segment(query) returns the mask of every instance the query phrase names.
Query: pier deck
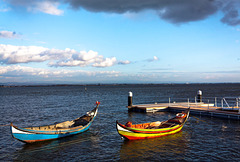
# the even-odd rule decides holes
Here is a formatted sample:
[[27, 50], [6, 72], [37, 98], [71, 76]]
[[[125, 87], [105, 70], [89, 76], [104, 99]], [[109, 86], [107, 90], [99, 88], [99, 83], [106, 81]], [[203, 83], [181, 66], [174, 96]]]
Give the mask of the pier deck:
[[231, 119], [235, 119], [240, 120], [240, 112], [238, 111], [236, 111], [222, 110], [221, 107], [215, 107], [214, 104], [209, 103], [193, 103], [185, 102], [182, 102], [178, 103], [165, 103], [145, 104], [128, 106], [128, 110], [130, 111], [141, 112], [148, 112], [167, 111], [173, 111], [180, 112], [190, 107], [190, 110], [191, 114], [196, 114], [209, 116], [216, 117], [226, 118]]

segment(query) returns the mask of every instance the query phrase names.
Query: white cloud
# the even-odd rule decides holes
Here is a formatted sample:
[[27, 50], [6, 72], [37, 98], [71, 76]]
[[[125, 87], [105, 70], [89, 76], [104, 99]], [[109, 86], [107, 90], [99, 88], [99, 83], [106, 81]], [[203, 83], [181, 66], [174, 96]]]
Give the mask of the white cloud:
[[107, 58], [98, 62], [93, 64], [93, 67], [106, 67], [113, 66], [117, 61], [116, 57], [112, 57], [114, 58]]
[[63, 15], [64, 11], [60, 9], [59, 8], [60, 4], [61, 3], [56, 0], [9, 0], [6, 2], [10, 5], [17, 7], [24, 7], [30, 12], [40, 12], [52, 15], [56, 15], [58, 16]]
[[156, 56], [152, 56], [154, 57], [150, 59], [148, 59], [145, 61], [151, 62], [159, 60], [160, 59]]
[[118, 64], [124, 65], [132, 63], [131, 62], [127, 60], [125, 61], [119, 61]]
[[12, 65], [10, 66], [0, 66], [0, 76], [1, 78], [5, 77], [5, 78], [9, 76], [14, 77], [27, 77], [34, 76], [32, 77], [50, 78], [61, 78], [66, 79], [66, 77], [81, 76], [95, 76], [99, 75], [110, 76], [115, 76], [119, 74], [119, 72], [115, 71], [93, 71], [75, 70], [71, 70], [59, 69], [61, 70], [55, 69], [49, 69], [35, 68], [24, 66], [16, 65]]
[[59, 61], [56, 63], [52, 62], [48, 63], [49, 66], [53, 66], [56, 67], [61, 66], [59, 67], [67, 66], [71, 67], [75, 66], [79, 66], [83, 67], [87, 65], [87, 62], [76, 60], [70, 60], [66, 61]]
[[20, 35], [16, 34], [16, 32], [8, 31], [0, 31], [0, 38], [9, 38], [7, 39], [19, 38], [17, 37]]
[[56, 15], [63, 15], [64, 11], [59, 9], [58, 8], [59, 4], [58, 2], [50, 1], [44, 1], [40, 2], [35, 2], [35, 3], [33, 2], [32, 6], [30, 6], [28, 7], [28, 11], [39, 11], [47, 14]]
[[84, 51], [81, 52], [79, 56], [81, 60], [83, 60], [88, 61], [93, 59], [97, 57], [98, 53], [91, 50], [88, 52], [88, 54]]
[[22, 63], [33, 62], [42, 62], [48, 60], [52, 56], [44, 54], [48, 49], [46, 48], [34, 46], [21, 46], [5, 45], [1, 44], [0, 47], [0, 61], [1, 63], [10, 64]]
[[7, 12], [11, 10], [10, 8], [0, 8], [0, 12]]
[[67, 48], [64, 50], [54, 49], [50, 49], [38, 46], [20, 46], [6, 45], [0, 44], [0, 63], [5, 64], [16, 64], [20, 63], [39, 62], [43, 62], [48, 61], [48, 65], [51, 66], [57, 67], [70, 66], [78, 66], [85, 67], [83, 66], [104, 67], [114, 66], [117, 61], [116, 57], [109, 58], [105, 58], [101, 55], [97, 55], [99, 53], [91, 50], [87, 52], [88, 51], [81, 51], [79, 52], [75, 50]]
[[157, 56], [154, 56], [153, 59], [155, 60], [159, 60]]

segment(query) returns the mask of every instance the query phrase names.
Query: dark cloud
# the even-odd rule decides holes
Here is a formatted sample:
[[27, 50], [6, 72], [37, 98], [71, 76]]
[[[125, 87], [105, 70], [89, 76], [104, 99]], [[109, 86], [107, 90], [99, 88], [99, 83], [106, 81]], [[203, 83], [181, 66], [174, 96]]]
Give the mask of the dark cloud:
[[169, 21], [173, 23], [182, 23], [191, 21], [195, 21], [203, 19], [217, 12], [220, 6], [219, 1], [206, 0], [69, 0], [65, 2], [67, 2], [73, 7], [71, 8], [78, 9], [83, 8], [89, 11], [96, 12], [108, 12], [113, 13], [138, 12], [146, 10], [154, 10], [158, 14], [160, 18]]
[[224, 16], [221, 20], [222, 22], [232, 26], [235, 26], [240, 24], [240, 19], [238, 10], [240, 9], [240, 2], [238, 1], [239, 2], [235, 1], [231, 1], [225, 6], [224, 7], [222, 11], [224, 12]]
[[56, 3], [54, 2], [69, 4], [71, 8], [76, 10], [80, 9], [84, 9], [93, 12], [101, 12], [123, 14], [121, 13], [131, 12], [136, 13], [147, 10], [151, 10], [155, 11], [160, 18], [175, 24], [179, 24], [189, 22], [202, 20], [220, 11], [223, 13], [223, 18], [220, 20], [224, 23], [235, 26], [240, 24], [239, 10], [240, 8], [240, 0], [34, 0], [36, 1], [28, 0], [9, 0], [8, 2], [16, 6], [23, 6], [27, 7], [33, 4], [47, 2]]
[[217, 12], [218, 9], [216, 3], [208, 0], [185, 0], [184, 2], [180, 2], [166, 5], [165, 8], [161, 9], [158, 12], [159, 16], [163, 19], [164, 19], [173, 23], [181, 23], [193, 21], [196, 21], [204, 19], [213, 14]]

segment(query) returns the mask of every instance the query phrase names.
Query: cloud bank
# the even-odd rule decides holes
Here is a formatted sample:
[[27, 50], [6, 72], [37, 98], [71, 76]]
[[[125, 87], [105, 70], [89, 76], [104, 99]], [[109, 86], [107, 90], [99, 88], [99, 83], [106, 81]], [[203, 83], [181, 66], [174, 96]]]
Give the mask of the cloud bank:
[[29, 11], [38, 11], [49, 14], [56, 15], [62, 15], [64, 11], [59, 9], [60, 4], [68, 4], [71, 8], [75, 10], [84, 9], [91, 12], [96, 12], [115, 13], [119, 14], [130, 13], [136, 13], [147, 10], [152, 10], [162, 19], [170, 22], [175, 24], [179, 24], [189, 22], [202, 20], [218, 12], [223, 13], [223, 17], [221, 20], [223, 23], [234, 26], [239, 25], [240, 23], [239, 11], [240, 7], [240, 1], [234, 0], [34, 0], [36, 1], [28, 0], [9, 0], [8, 2], [11, 6], [20, 7], [18, 6], [24, 7]]
[[82, 77], [91, 76], [101, 76], [114, 77], [119, 75], [119, 72], [115, 71], [94, 71], [74, 70], [67, 70], [63, 69], [59, 70], [55, 69], [49, 69], [35, 68], [17, 65], [14, 65], [10, 66], [0, 66], [0, 78], [6, 78], [4, 79], [13, 78], [25, 78], [26, 76], [31, 77], [31, 76], [35, 77], [46, 78], [60, 78], [71, 77], [75, 77], [84, 76]]
[[[67, 48], [64, 50], [54, 49], [50, 49], [42, 47], [36, 46], [17, 46], [0, 44], [0, 63], [3, 64], [17, 64], [22, 63], [39, 62], [43, 62], [48, 61], [48, 65], [52, 67], [63, 67], [67, 66], [71, 67], [78, 66], [83, 67], [87, 66], [98, 67], [109, 67], [119, 63], [116, 58], [116, 57], [109, 58], [105, 58], [97, 52], [91, 50], [87, 52], [88, 51], [79, 51], [81, 52], [71, 49]], [[122, 62], [130, 62], [128, 61], [119, 61]]]

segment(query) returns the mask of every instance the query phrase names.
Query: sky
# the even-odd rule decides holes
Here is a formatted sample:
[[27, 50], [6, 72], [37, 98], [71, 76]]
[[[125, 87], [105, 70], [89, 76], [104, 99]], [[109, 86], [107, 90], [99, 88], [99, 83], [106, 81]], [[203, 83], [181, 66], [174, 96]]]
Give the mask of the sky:
[[11, 83], [35, 83], [68, 84], [117, 83], [224, 83], [240, 82], [240, 1], [236, 0], [132, 0], [15, 0], [0, 0], [0, 84]]

